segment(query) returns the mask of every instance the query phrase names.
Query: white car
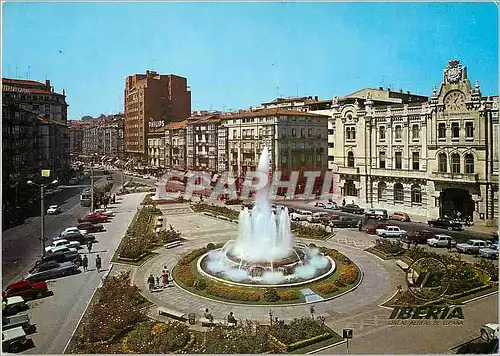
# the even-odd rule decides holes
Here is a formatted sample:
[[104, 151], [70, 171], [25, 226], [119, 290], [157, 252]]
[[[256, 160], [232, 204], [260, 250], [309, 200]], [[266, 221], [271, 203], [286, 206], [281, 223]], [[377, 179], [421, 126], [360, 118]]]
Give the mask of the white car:
[[407, 231], [401, 229], [397, 226], [388, 226], [383, 229], [376, 229], [376, 233], [378, 236], [385, 237], [391, 237], [402, 238], [407, 235]]
[[49, 254], [51, 254], [59, 252], [66, 253], [70, 252], [73, 253], [77, 253], [77, 248], [71, 248], [66, 245], [58, 245], [60, 246], [55, 246], [50, 249], [47, 251], [45, 251]]
[[76, 249], [80, 248], [81, 246], [80, 242], [76, 241], [69, 241], [64, 239], [60, 239], [58, 240], [54, 240], [51, 245], [45, 248], [45, 251], [48, 252], [52, 251], [55, 248], [60, 246], [64, 246], [69, 248]]
[[487, 248], [488, 246], [487, 242], [482, 240], [474, 239], [470, 239], [465, 243], [457, 244], [456, 247], [457, 251], [463, 253], [468, 253], [475, 254], [479, 253], [479, 250], [483, 248]]
[[496, 244], [494, 244], [489, 247], [479, 249], [479, 256], [490, 259], [498, 259], [499, 257], [499, 252], [498, 245]]
[[442, 234], [438, 234], [433, 237], [434, 238], [427, 239], [427, 243], [429, 246], [438, 247], [447, 247], [448, 245], [448, 240], [451, 240], [451, 244], [453, 248], [456, 244], [456, 242], [451, 236]]
[[290, 214], [290, 216], [291, 220], [296, 221], [306, 221], [313, 217], [313, 213], [310, 211], [302, 210], [298, 210]]
[[499, 324], [495, 323], [487, 323], [481, 325], [480, 334], [481, 332], [481, 337], [484, 341], [488, 342], [499, 338]]
[[57, 205], [51, 205], [47, 210], [47, 215], [54, 215], [58, 214], [62, 212], [61, 208]]
[[60, 235], [62, 238], [65, 234], [70, 233], [79, 233], [83, 235], [85, 235], [87, 234], [87, 230], [81, 230], [76, 227], [68, 227], [70, 228], [66, 228], [63, 232], [62, 231]]

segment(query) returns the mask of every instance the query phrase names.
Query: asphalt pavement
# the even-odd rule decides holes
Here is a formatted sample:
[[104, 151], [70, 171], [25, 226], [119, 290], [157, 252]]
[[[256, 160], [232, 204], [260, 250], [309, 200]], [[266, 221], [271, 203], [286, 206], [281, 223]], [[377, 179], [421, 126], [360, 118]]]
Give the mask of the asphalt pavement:
[[[13, 227], [2, 232], [2, 286], [4, 288], [10, 284], [23, 279], [27, 272], [41, 254], [40, 231], [40, 216], [28, 218], [23, 224]], [[87, 207], [81, 207], [79, 198], [82, 188], [78, 187], [72, 187], [63, 190], [60, 194], [55, 194], [50, 197], [50, 203], [45, 203], [47, 209], [50, 204], [56, 204], [60, 205], [62, 209], [62, 213], [57, 215], [45, 215], [45, 237], [48, 238], [47, 244], [63, 230], [68, 227], [75, 226], [78, 217], [83, 215], [90, 209]], [[96, 172], [94, 184], [98, 187], [105, 184], [106, 180], [104, 176]]]

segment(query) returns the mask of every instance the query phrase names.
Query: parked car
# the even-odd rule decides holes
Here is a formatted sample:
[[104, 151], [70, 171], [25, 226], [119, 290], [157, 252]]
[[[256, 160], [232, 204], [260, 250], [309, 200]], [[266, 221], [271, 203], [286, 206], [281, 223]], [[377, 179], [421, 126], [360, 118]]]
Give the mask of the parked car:
[[443, 218], [439, 218], [435, 220], [429, 220], [428, 222], [428, 226], [431, 227], [444, 228], [450, 230], [462, 230], [463, 228], [461, 224], [454, 222], [451, 220]]
[[88, 221], [80, 223], [76, 226], [80, 229], [87, 230], [85, 231], [92, 232], [98, 232], [103, 231], [105, 230], [103, 225], [101, 224], [94, 224]]
[[376, 230], [379, 229], [384, 229], [388, 226], [394, 226], [394, 225], [388, 222], [378, 222], [373, 225], [369, 226], [366, 227], [366, 233], [371, 234], [376, 234]]
[[47, 215], [54, 215], [58, 214], [62, 212], [61, 208], [57, 205], [51, 205], [47, 210]]
[[390, 219], [393, 220], [398, 220], [404, 222], [410, 222], [411, 220], [408, 214], [403, 212], [394, 212], [390, 215]]
[[296, 221], [306, 221], [313, 216], [313, 213], [311, 211], [303, 210], [296, 210], [296, 211], [290, 214], [290, 216], [291, 220]]
[[60, 277], [77, 273], [79, 267], [75, 263], [71, 262], [66, 262], [60, 263], [53, 261], [49, 262], [41, 265], [27, 275], [25, 279], [31, 282], [43, 281]]
[[429, 246], [438, 247], [447, 247], [448, 245], [448, 241], [451, 240], [451, 247], [455, 247], [457, 243], [451, 236], [442, 234], [438, 234], [433, 237], [428, 239], [427, 238], [427, 243]]
[[83, 235], [86, 235], [88, 232], [85, 230], [81, 230], [76, 227], [68, 227], [70, 228], [66, 228], [64, 231], [59, 234], [60, 237], [64, 237], [65, 234], [72, 233], [79, 233]]
[[312, 223], [319, 223], [326, 224], [329, 222], [330, 218], [330, 214], [327, 212], [316, 212], [310, 217], [306, 220]]
[[[63, 238], [69, 241], [76, 241], [80, 242], [81, 246], [86, 244], [90, 241], [94, 242], [96, 239], [94, 235], [88, 233], [84, 235], [78, 232], [72, 232], [70, 233], [66, 233]], [[62, 239], [60, 237], [55, 237], [54, 240]]]
[[8, 286], [2, 294], [3, 298], [6, 298], [16, 296], [21, 296], [25, 300], [40, 298], [48, 294], [48, 287], [46, 282], [38, 282], [32, 283], [29, 281], [26, 280], [14, 283]]
[[316, 202], [314, 206], [317, 207], [322, 208], [326, 208], [326, 202], [323, 202], [319, 201], [321, 202]]
[[69, 185], [77, 185], [79, 181], [78, 178], [72, 177], [74, 178], [70, 178], [69, 183]]
[[342, 228], [357, 227], [359, 222], [359, 220], [355, 220], [349, 217], [341, 216], [343, 217], [336, 216], [332, 216], [329, 222], [329, 226], [332, 228]]
[[388, 215], [387, 210], [383, 209], [369, 209], [365, 214], [366, 217], [373, 219], [381, 220], [385, 220], [388, 219]]
[[364, 209], [355, 204], [348, 204], [339, 208], [343, 212], [345, 212], [357, 214], [362, 214], [364, 213]]
[[332, 210], [340, 210], [340, 209], [337, 203], [335, 202], [327, 202], [325, 205], [325, 209]]
[[78, 253], [72, 253], [56, 252], [51, 254], [46, 254], [36, 261], [32, 267], [29, 271], [30, 273], [36, 270], [42, 265], [48, 264], [52, 262], [62, 263], [67, 262], [72, 262], [78, 266], [80, 266], [82, 261], [82, 256]]
[[10, 329], [6, 330], [2, 330], [2, 351], [4, 352], [17, 353], [21, 351], [24, 346], [28, 341], [26, 334], [22, 327], [17, 327]]
[[499, 252], [498, 245], [496, 244], [494, 244], [489, 247], [479, 249], [479, 256], [490, 259], [498, 259], [499, 257]]
[[77, 241], [69, 241], [65, 239], [59, 239], [57, 240], [53, 240], [52, 244], [44, 249], [46, 250], [44, 251], [48, 252], [52, 251], [53, 252], [54, 248], [61, 246], [65, 246], [69, 248], [78, 249], [81, 247], [81, 243]]
[[20, 296], [12, 296], [14, 297], [9, 297], [5, 299], [2, 300], [6, 302], [6, 304], [4, 308], [3, 306], [2, 315], [3, 316], [9, 316], [14, 315], [22, 311], [29, 309], [29, 307], [26, 303], [24, 298]]
[[485, 323], [487, 324], [482, 324], [480, 329], [481, 339], [485, 341], [485, 342], [489, 342], [494, 340], [498, 340], [499, 336], [499, 324], [495, 323]]
[[95, 209], [94, 212], [97, 213], [101, 214], [102, 215], [106, 215], [109, 219], [109, 217], [113, 217], [114, 216], [114, 212], [112, 211], [110, 211], [106, 209]]
[[483, 240], [474, 239], [470, 239], [465, 243], [461, 243], [456, 245], [456, 248], [458, 252], [469, 254], [478, 254], [480, 249], [483, 248], [487, 248], [488, 246], [487, 242]]
[[[81, 218], [78, 218], [77, 221], [79, 224], [87, 222], [94, 224], [104, 223], [108, 221], [108, 217], [104, 215], [92, 213], [90, 213]], [[88, 229], [85, 230], [89, 231]]]
[[2, 317], [2, 330], [7, 330], [12, 329], [17, 327], [21, 327], [26, 333], [30, 331], [32, 327], [29, 317], [27, 314], [19, 314], [15, 315], [6, 317]]
[[381, 237], [391, 237], [400, 238], [408, 234], [407, 233], [406, 231], [401, 229], [397, 226], [388, 226], [384, 228], [376, 230], [376, 234]]
[[434, 233], [428, 230], [422, 229], [418, 229], [416, 230], [415, 230], [409, 235], [402, 237], [402, 241], [408, 243], [427, 244], [428, 239], [430, 239], [434, 237]]

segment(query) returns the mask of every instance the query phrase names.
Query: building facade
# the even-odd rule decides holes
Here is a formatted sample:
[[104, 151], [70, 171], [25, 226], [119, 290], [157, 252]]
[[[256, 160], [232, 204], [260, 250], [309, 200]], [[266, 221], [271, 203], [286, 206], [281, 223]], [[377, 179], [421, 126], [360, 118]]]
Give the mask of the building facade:
[[149, 158], [148, 167], [153, 168], [161, 169], [165, 167], [165, 156], [166, 152], [165, 147], [165, 127], [163, 127], [155, 130], [151, 129], [148, 134], [148, 160]]
[[[50, 178], [59, 180], [63, 182], [69, 179], [70, 168], [69, 163], [69, 136], [67, 118], [67, 106], [65, 92], [56, 93], [48, 80], [43, 83], [35, 81], [2, 78], [2, 100], [7, 106], [6, 115], [14, 115], [13, 123], [9, 118], [4, 119], [7, 125], [14, 125], [11, 129], [15, 132], [27, 132], [21, 127], [26, 125], [15, 117], [29, 117], [28, 122], [36, 122], [37, 132], [30, 138], [25, 138], [22, 144], [26, 147], [34, 147], [37, 156], [36, 167], [28, 167], [34, 163], [29, 159], [21, 164], [38, 172], [38, 178], [41, 173], [40, 169], [50, 170]], [[23, 180], [26, 178], [21, 175], [19, 179]], [[34, 115], [38, 119], [33, 121]], [[17, 142], [12, 144], [16, 146]], [[8, 172], [13, 174], [17, 172]]]
[[321, 178], [317, 180], [316, 188], [321, 189], [322, 178], [328, 169], [328, 116], [324, 115], [293, 110], [275, 109], [265, 109], [261, 110], [246, 111], [223, 116], [221, 126], [219, 130], [219, 147], [224, 151], [219, 154], [219, 165], [222, 170], [230, 170], [241, 182], [247, 171], [254, 171], [257, 167], [261, 152], [265, 147], [269, 150], [270, 166], [273, 172], [280, 171], [282, 180], [289, 180], [292, 172], [299, 172], [299, 178], [297, 184], [296, 191], [300, 193], [305, 187], [306, 178], [302, 174], [307, 171], [321, 171]]
[[186, 161], [188, 170], [208, 171], [214, 174], [219, 171], [218, 162], [218, 131], [220, 123], [220, 118], [219, 114], [207, 114], [209, 115], [192, 116], [186, 120], [187, 161]]
[[187, 141], [186, 137], [187, 133], [186, 126], [187, 128], [187, 120], [180, 122], [171, 123], [166, 126], [165, 133], [165, 165], [175, 170], [182, 171], [187, 170]]
[[498, 96], [482, 97], [478, 81], [473, 88], [468, 80], [466, 67], [455, 61], [450, 61], [443, 73], [443, 79], [439, 89], [434, 88], [432, 96], [429, 100], [407, 97], [403, 103], [385, 104], [379, 98], [380, 91], [367, 89], [360, 91], [353, 103], [352, 98], [334, 99], [330, 110], [320, 112], [331, 114], [331, 125], [329, 139], [329, 153], [331, 160], [331, 168], [339, 172], [339, 180], [336, 192], [337, 198], [356, 202], [362, 206], [386, 208], [391, 211], [404, 211], [427, 218], [435, 218], [460, 212], [464, 216], [472, 217], [475, 221], [492, 220], [498, 218]]
[[125, 150], [128, 157], [147, 166], [148, 158], [148, 132], [160, 129], [169, 123], [182, 121], [191, 115], [191, 93], [187, 83], [187, 79], [173, 74], [163, 75], [148, 70], [145, 74], [135, 74], [127, 77], [125, 81], [124, 99], [125, 117]]

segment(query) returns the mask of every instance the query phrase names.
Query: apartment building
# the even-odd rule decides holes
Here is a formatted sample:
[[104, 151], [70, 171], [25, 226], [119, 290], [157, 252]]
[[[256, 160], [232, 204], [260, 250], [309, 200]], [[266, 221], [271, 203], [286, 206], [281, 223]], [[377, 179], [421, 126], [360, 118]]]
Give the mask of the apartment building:
[[[305, 178], [302, 174], [306, 171], [320, 171], [322, 175], [328, 170], [327, 136], [328, 132], [328, 116], [294, 110], [274, 109], [262, 109], [264, 110], [244, 111], [227, 115], [221, 117], [222, 121], [219, 131], [219, 146], [222, 152], [225, 146], [225, 151], [219, 155], [219, 164], [221, 168], [232, 171], [235, 176], [239, 177], [239, 182], [241, 183], [247, 171], [251, 171], [256, 169], [261, 152], [265, 147], [269, 150], [270, 166], [273, 171], [280, 171], [283, 180], [288, 180], [291, 173], [295, 171], [299, 172], [299, 178], [296, 189], [297, 192], [302, 192], [305, 187]], [[315, 187], [321, 189], [322, 180], [318, 179]]]
[[148, 166], [149, 168], [158, 169], [163, 169], [166, 165], [166, 158], [165, 139], [165, 135], [166, 127], [163, 127], [155, 129], [150, 129], [148, 136], [148, 160], [149, 158]]
[[126, 77], [124, 95], [125, 119], [125, 149], [128, 157], [145, 165], [149, 162], [148, 157], [148, 132], [160, 129], [169, 123], [182, 121], [191, 115], [191, 93], [187, 83], [187, 79], [173, 74], [163, 75], [149, 70], [144, 74], [136, 74]]
[[454, 59], [444, 70], [440, 88], [434, 88], [430, 99], [424, 100], [405, 95], [400, 103], [384, 104], [391, 96], [403, 94], [387, 90], [384, 98], [380, 90], [365, 89], [345, 98], [334, 98], [331, 109], [320, 113], [331, 113], [331, 129], [329, 137], [331, 168], [338, 171], [340, 178], [338, 188], [338, 199], [353, 200], [363, 206], [386, 208], [392, 211], [400, 210], [429, 218], [434, 218], [458, 211], [464, 216], [470, 216], [477, 222], [498, 218], [498, 96], [482, 96], [478, 80], [472, 87], [467, 75], [467, 68]]
[[193, 115], [186, 120], [187, 159], [186, 161], [188, 170], [202, 170], [214, 174], [219, 171], [218, 160], [218, 131], [221, 119], [219, 114], [207, 114], [205, 115]]
[[166, 166], [179, 171], [183, 171], [187, 170], [187, 141], [186, 137], [187, 133], [186, 126], [187, 128], [187, 120], [171, 123], [166, 126], [165, 133], [165, 162]]

